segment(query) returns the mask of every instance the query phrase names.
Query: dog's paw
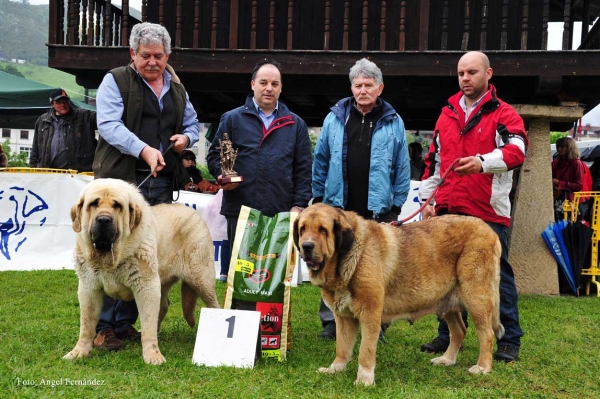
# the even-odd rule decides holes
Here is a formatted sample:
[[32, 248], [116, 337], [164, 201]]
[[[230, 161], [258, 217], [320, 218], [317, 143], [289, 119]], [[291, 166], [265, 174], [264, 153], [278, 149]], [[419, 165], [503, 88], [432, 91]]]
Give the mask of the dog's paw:
[[159, 365], [165, 362], [166, 360], [159, 350], [151, 350], [153, 351], [148, 351], [143, 354], [143, 358], [145, 363], [147, 364], [154, 365]]
[[333, 363], [327, 368], [319, 368], [318, 372], [322, 373], [333, 374], [342, 371], [346, 368], [346, 364], [342, 363]]
[[63, 356], [63, 359], [68, 360], [75, 360], [75, 359], [89, 356], [90, 352], [91, 351], [86, 351], [75, 349], [72, 350], [72, 351]]
[[456, 364], [456, 361], [454, 361], [443, 356], [442, 356], [440, 357], [439, 357], [431, 359], [431, 363], [435, 365], [453, 366], [454, 365]]
[[366, 369], [359, 365], [357, 376], [357, 378], [354, 383], [356, 385], [362, 385], [369, 386], [374, 384], [374, 369], [370, 371]]
[[357, 378], [354, 383], [354, 385], [359, 386], [359, 385], [366, 386], [370, 386], [375, 385], [374, 378], [368, 379], [367, 377], [366, 379], [362, 378]]
[[469, 368], [469, 373], [477, 375], [482, 374], [486, 374], [490, 372], [492, 370], [487, 370], [483, 367], [480, 366], [476, 364]]

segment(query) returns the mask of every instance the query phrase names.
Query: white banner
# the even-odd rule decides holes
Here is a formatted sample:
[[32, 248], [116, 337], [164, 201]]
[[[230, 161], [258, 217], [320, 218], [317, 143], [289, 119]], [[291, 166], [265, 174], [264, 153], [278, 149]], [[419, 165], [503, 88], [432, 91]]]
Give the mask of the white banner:
[[[22, 173], [0, 172], [0, 271], [11, 270], [64, 269], [73, 269], [73, 251], [75, 243], [75, 234], [71, 226], [70, 209], [77, 199], [81, 190], [93, 177], [67, 173]], [[211, 200], [216, 198], [212, 195], [180, 191], [177, 201], [193, 208], [201, 215]], [[400, 216], [401, 220], [418, 209], [418, 182], [411, 181], [411, 191]], [[220, 272], [220, 256], [223, 237], [217, 237], [218, 241], [213, 241], [215, 248], [215, 271], [217, 277]], [[295, 272], [294, 283], [309, 280], [305, 266]], [[206, 222], [212, 227], [226, 222], [219, 214], [220, 221], [211, 220]], [[409, 221], [420, 220], [420, 214]]]
[[[80, 192], [87, 183], [94, 178], [90, 176], [66, 173], [17, 173], [1, 172], [0, 177], [0, 270], [73, 269], [73, 251], [75, 243], [75, 237], [70, 217], [70, 209], [77, 200]], [[183, 203], [193, 208], [201, 215], [204, 207], [214, 196], [181, 191], [177, 202]], [[215, 242], [215, 270], [220, 271], [220, 249], [222, 242]]]

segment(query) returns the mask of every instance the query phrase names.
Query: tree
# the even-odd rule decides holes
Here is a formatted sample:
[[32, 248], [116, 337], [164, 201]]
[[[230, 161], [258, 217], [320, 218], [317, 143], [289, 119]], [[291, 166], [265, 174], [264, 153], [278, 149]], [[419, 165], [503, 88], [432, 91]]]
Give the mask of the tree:
[[550, 140], [551, 144], [555, 144], [557, 140], [563, 137], [567, 137], [569, 133], [565, 132], [551, 132], [550, 135]]
[[1, 70], [12, 75], [14, 75], [20, 77], [25, 78], [25, 77], [18, 69], [11, 65], [7, 65], [2, 68], [1, 66], [0, 69]]
[[200, 171], [203, 179], [207, 180], [211, 180], [215, 181], [216, 180], [210, 173], [207, 166], [198, 164], [197, 167]]
[[318, 139], [317, 135], [310, 133], [309, 132], [309, 136], [311, 144], [311, 153], [314, 159], [314, 155], [317, 139]]
[[8, 167], [28, 167], [27, 152], [13, 153], [12, 152], [10, 145], [9, 139], [6, 139], [2, 146], [7, 156], [8, 160]]

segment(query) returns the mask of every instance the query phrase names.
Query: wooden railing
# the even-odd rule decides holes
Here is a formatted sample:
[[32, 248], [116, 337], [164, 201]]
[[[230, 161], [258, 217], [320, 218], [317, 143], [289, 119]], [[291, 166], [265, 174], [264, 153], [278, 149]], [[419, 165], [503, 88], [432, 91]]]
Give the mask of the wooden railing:
[[140, 21], [129, 16], [129, 0], [122, 0], [122, 9], [112, 5], [110, 0], [51, 0], [50, 9], [49, 44], [55, 44], [93, 46], [127, 46], [131, 27]]
[[[563, 49], [571, 49], [573, 18], [571, 10], [574, 0], [566, 0], [562, 3], [549, 0], [534, 1], [524, 0], [412, 0], [404, 1], [369, 0], [298, 0], [294, 1], [240, 0], [142, 0], [140, 20], [161, 23], [170, 31], [174, 48], [211, 49], [268, 49], [342, 51], [347, 50], [377, 51], [478, 50], [546, 50], [548, 43], [548, 22], [559, 18], [563, 24]], [[141, 21], [131, 16], [128, 0], [123, 0], [120, 8], [108, 0], [50, 0], [50, 17], [49, 44], [93, 46], [127, 46], [132, 26]]]

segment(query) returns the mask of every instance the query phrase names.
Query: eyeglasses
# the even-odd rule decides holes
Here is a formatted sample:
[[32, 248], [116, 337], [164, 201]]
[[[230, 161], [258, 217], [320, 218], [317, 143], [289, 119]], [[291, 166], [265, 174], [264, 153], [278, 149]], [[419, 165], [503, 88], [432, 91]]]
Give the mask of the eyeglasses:
[[187, 156], [189, 157], [183, 157], [182, 159], [186, 160], [195, 161], [195, 158], [191, 157]]

